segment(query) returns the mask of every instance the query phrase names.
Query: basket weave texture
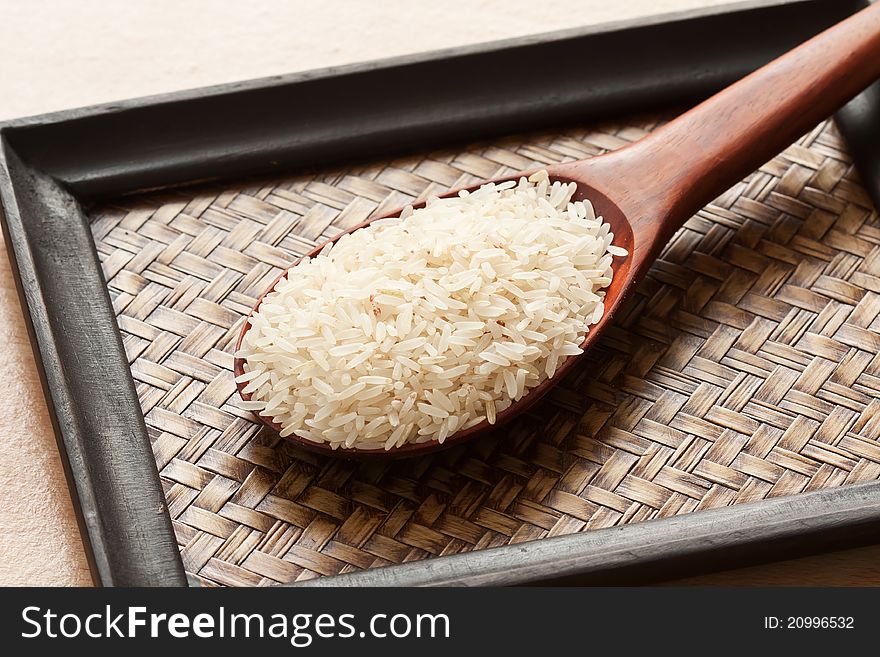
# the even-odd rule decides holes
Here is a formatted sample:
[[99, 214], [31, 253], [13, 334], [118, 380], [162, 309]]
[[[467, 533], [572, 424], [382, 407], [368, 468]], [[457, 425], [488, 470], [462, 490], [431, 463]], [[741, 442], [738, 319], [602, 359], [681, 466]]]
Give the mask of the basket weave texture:
[[126, 199], [91, 209], [92, 229], [118, 319], [186, 569], [193, 579], [204, 585], [262, 585], [287, 582], [596, 529], [880, 478], [880, 223], [832, 124], [826, 122], [697, 214], [679, 231], [594, 351], [528, 415], [489, 437], [419, 459], [361, 464], [305, 453], [264, 429], [239, 407], [232, 374], [232, 349], [246, 313], [283, 267], [315, 245], [366, 218], [435, 192], [539, 165], [592, 156], [640, 137], [657, 125], [657, 119], [519, 137], [346, 169]]

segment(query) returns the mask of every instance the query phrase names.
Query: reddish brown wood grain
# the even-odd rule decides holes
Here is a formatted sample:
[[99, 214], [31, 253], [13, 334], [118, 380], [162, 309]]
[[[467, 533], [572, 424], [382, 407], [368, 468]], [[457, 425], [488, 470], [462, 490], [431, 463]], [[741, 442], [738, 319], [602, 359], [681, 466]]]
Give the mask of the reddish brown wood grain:
[[675, 231], [699, 209], [777, 154], [880, 76], [880, 5], [875, 4], [820, 34], [710, 98], [635, 144], [600, 157], [555, 167], [554, 174], [593, 186], [615, 201], [631, 225], [635, 236], [633, 276], [637, 278]]
[[660, 586], [746, 586], [750, 587], [789, 586], [880, 587], [880, 546], [873, 545], [854, 549], [723, 571], [715, 573], [659, 582]]

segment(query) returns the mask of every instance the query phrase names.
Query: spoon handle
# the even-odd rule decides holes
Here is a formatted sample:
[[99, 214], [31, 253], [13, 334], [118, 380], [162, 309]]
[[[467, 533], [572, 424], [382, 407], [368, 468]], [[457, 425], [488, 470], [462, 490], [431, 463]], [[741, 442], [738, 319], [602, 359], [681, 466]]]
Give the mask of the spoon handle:
[[667, 241], [675, 230], [704, 205], [773, 157], [880, 76], [880, 4], [875, 4], [846, 19], [746, 77], [629, 147], [594, 161], [605, 192], [618, 203], [633, 225], [634, 233], [647, 239], [637, 241], [652, 251]]

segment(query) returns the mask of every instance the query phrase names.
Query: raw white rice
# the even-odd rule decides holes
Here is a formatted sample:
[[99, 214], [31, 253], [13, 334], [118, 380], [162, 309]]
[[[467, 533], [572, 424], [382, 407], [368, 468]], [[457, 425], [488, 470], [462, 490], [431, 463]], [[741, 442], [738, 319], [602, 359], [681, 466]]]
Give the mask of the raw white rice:
[[525, 179], [483, 186], [479, 190], [446, 199], [431, 198], [424, 209], [406, 209], [399, 218], [384, 219], [345, 236], [313, 258], [298, 263], [262, 301], [237, 355], [245, 360], [245, 373], [236, 379], [252, 399], [239, 405], [270, 418], [282, 426], [281, 436], [293, 435], [337, 448], [378, 449], [444, 439], [487, 419], [493, 424], [498, 414], [556, 371], [563, 360], [578, 353], [589, 325], [599, 321], [604, 311], [604, 289], [612, 282], [612, 257], [627, 254], [612, 243], [613, 235], [588, 201], [571, 202], [576, 184], [550, 183], [546, 170]]

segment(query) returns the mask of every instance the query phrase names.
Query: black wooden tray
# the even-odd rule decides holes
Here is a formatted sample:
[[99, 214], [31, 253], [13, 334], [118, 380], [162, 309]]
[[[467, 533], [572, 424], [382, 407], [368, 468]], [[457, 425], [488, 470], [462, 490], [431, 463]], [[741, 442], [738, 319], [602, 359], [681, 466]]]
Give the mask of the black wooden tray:
[[[695, 102], [866, 4], [855, 0], [794, 0], [774, 3], [752, 3], [507, 41], [474, 47], [209, 88], [11, 121], [0, 125], [0, 188], [4, 229], [25, 304], [51, 410], [97, 582], [106, 585], [183, 585], [187, 584], [127, 361], [82, 204], [144, 190], [361, 160], [527, 130]], [[638, 582], [874, 541], [880, 538], [880, 483], [873, 482], [727, 508], [317, 580], [320, 584], [482, 584]], [[880, 86], [875, 85], [841, 111], [837, 118], [870, 193], [880, 201]], [[492, 76], [470, 74], [492, 70]]]

